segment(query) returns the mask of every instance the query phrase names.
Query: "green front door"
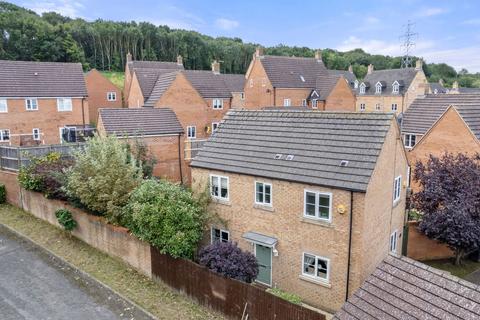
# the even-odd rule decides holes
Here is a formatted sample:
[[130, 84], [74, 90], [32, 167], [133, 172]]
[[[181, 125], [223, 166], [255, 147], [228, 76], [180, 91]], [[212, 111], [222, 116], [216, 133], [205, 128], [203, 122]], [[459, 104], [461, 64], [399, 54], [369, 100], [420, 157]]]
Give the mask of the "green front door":
[[255, 253], [256, 257], [259, 267], [259, 272], [256, 281], [269, 286], [271, 285], [272, 258], [272, 250], [270, 247], [266, 247], [255, 243]]

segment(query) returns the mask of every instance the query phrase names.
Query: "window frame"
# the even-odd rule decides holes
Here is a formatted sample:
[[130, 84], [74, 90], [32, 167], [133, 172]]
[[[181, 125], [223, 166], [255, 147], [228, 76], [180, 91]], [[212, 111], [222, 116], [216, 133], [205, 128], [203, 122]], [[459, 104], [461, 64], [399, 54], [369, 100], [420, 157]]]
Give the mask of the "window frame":
[[318, 109], [318, 99], [312, 99], [312, 109]]
[[359, 110], [362, 111], [366, 111], [366, 103], [360, 103], [360, 107]]
[[[36, 98], [26, 98], [25, 101], [25, 106], [27, 111], [37, 111], [39, 110], [38, 103], [38, 99]], [[33, 101], [35, 101], [35, 108], [33, 108]], [[30, 108], [29, 106], [30, 103]]]
[[389, 251], [390, 253], [397, 254], [398, 242], [398, 231], [396, 228], [391, 234], [389, 240]]
[[[10, 129], [0, 129], [0, 142], [7, 142], [11, 141], [11, 133]], [[8, 132], [7, 137], [8, 135], [8, 139], [5, 139], [5, 132]]]
[[[396, 103], [392, 103], [391, 106], [391, 111], [396, 111], [394, 112], [398, 111], [398, 104]], [[395, 105], [395, 110], [394, 108]]]
[[[0, 98], [0, 106], [4, 105], [5, 108], [3, 111], [0, 107], [0, 113], [8, 113], [8, 100], [6, 99]], [[4, 104], [3, 103], [4, 101]]]
[[307, 105], [308, 107], [307, 99], [302, 99], [302, 106], [306, 107]]
[[399, 94], [399, 90], [400, 86], [398, 82], [396, 80], [392, 85], [392, 93], [395, 94]]
[[[73, 111], [73, 102], [71, 98], [57, 98], [57, 111], [60, 112], [69, 112]], [[65, 101], [70, 101], [70, 107], [69, 109], [65, 109]], [[60, 102], [62, 101], [62, 104]], [[61, 106], [61, 104], [62, 105], [62, 109]]]
[[[273, 184], [262, 181], [255, 180], [257, 181], [254, 181], [254, 203], [257, 205], [272, 207], [273, 207], [273, 190], [272, 185]], [[261, 184], [262, 186], [263, 202], [259, 202], [257, 198], [257, 184]], [[270, 194], [270, 201], [269, 203], [265, 202], [265, 187], [266, 185], [270, 187], [270, 191], [269, 196]]]
[[[229, 182], [229, 178], [228, 176], [224, 176], [212, 174], [210, 174], [209, 179], [210, 185], [209, 190], [210, 188], [210, 196], [214, 199], [222, 201], [229, 201], [230, 193]], [[218, 180], [219, 185], [218, 196], [213, 195], [213, 178], [217, 178]], [[221, 181], [222, 179], [226, 179], [226, 183], [227, 197], [222, 197], [221, 194]]]
[[241, 100], [245, 100], [245, 93], [243, 92], [240, 93], [240, 98]]
[[401, 189], [402, 185], [401, 184], [402, 176], [400, 175], [394, 179], [393, 199], [393, 201], [394, 205], [395, 204], [399, 202], [401, 198]]
[[[224, 105], [223, 100], [224, 99], [219, 98], [215, 98], [213, 99], [212, 100], [212, 109], [217, 110], [222, 110]], [[216, 102], [220, 102], [220, 104], [216, 104]]]
[[381, 104], [380, 103], [376, 103], [375, 106], [375, 111], [381, 111]]
[[[196, 126], [192, 125], [194, 126], [187, 126], [187, 139], [196, 139]], [[190, 136], [190, 134], [193, 129], [194, 136]]]
[[[303, 251], [305, 252], [302, 252], [302, 256], [301, 275], [303, 276], [313, 280], [325, 283], [330, 283], [330, 274], [331, 266], [330, 259], [328, 258], [307, 252]], [[304, 272], [305, 260], [305, 255], [308, 255], [315, 258], [315, 272], [314, 276], [309, 274]], [[319, 259], [324, 261], [327, 263], [326, 278], [319, 277], [317, 274], [318, 266], [318, 261]]]
[[218, 130], [218, 126], [220, 125], [220, 122], [212, 122], [211, 125], [211, 130], [212, 134]]
[[[223, 242], [225, 243], [230, 241], [230, 232], [227, 230], [226, 230], [212, 226], [211, 225], [210, 236], [210, 243], [212, 244], [216, 242], [215, 240], [214, 242], [214, 231], [217, 230], [219, 231], [220, 235], [218, 242]], [[222, 234], [226, 234], [227, 236], [227, 241], [223, 241]]]
[[[416, 144], [416, 135], [414, 134], [404, 134], [404, 147], [409, 149], [413, 148]], [[412, 144], [412, 140], [414, 140], [413, 142], [413, 146]], [[415, 139], [412, 139], [413, 138]]]
[[[304, 189], [304, 194], [303, 217], [309, 219], [310, 219], [318, 221], [322, 221], [330, 223], [332, 222], [332, 216], [333, 198], [333, 194], [330, 192], [326, 192], [316, 191], [308, 189]], [[320, 196], [328, 196], [329, 198], [329, 212], [328, 219], [322, 217], [321, 218], [319, 214]], [[307, 193], [311, 193], [315, 194], [315, 216], [308, 215], [307, 212]]]
[[284, 98], [283, 105], [285, 107], [290, 107], [291, 105], [291, 99], [289, 98]]
[[[116, 92], [107, 92], [107, 101], [111, 102], [116, 101], [117, 101], [116, 96]], [[112, 98], [113, 96], [113, 100]]]
[[363, 83], [362, 82], [359, 86], [359, 92], [362, 96], [363, 95], [366, 93], [366, 85]]
[[379, 83], [378, 82], [375, 86], [375, 94], [381, 94], [382, 92], [382, 85]]
[[42, 140], [41, 139], [41, 132], [39, 128], [33, 128], [32, 130], [32, 134], [33, 140], [38, 141]]

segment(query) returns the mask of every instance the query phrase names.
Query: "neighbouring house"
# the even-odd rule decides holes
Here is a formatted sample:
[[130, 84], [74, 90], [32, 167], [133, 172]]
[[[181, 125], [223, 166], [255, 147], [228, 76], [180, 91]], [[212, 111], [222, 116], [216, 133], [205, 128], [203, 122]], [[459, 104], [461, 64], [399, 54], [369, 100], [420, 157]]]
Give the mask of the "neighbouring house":
[[61, 63], [45, 62], [11, 61], [0, 60], [0, 145], [23, 145], [56, 144], [66, 141], [75, 142], [84, 134], [89, 122], [89, 109], [87, 99], [87, 91], [81, 63]]
[[344, 77], [344, 78], [352, 89], [355, 90], [358, 88], [359, 82], [355, 75], [353, 71], [353, 67], [350, 65], [347, 70], [328, 70], [331, 74], [340, 76], [340, 75]]
[[183, 58], [180, 56], [177, 57], [177, 62], [145, 61], [140, 61], [132, 60], [132, 55], [128, 52], [126, 59], [124, 86], [124, 94], [125, 106], [130, 107], [142, 107], [149, 97], [156, 82], [160, 75], [177, 70], [184, 70], [183, 62]]
[[260, 109], [266, 106], [307, 106], [313, 109], [333, 111], [355, 111], [355, 96], [350, 83], [355, 81], [353, 73], [348, 72], [348, 78], [345, 72], [327, 69], [322, 60], [320, 51], [317, 51], [314, 58], [263, 55], [263, 48], [257, 48], [246, 74], [245, 91], [245, 109]]
[[219, 218], [210, 224], [210, 231], [205, 241], [235, 241], [242, 248], [255, 254], [260, 267], [257, 283], [299, 295], [306, 303], [330, 312], [338, 310], [346, 299], [390, 252], [401, 254], [405, 213], [407, 161], [396, 119], [392, 113], [373, 113], [320, 112], [293, 110], [231, 110], [226, 115], [216, 133], [210, 137], [192, 163], [192, 187], [195, 192], [202, 192], [209, 185], [212, 201], [210, 208]]
[[92, 68], [85, 76], [86, 87], [87, 87], [89, 111], [89, 121], [92, 125], [96, 123], [98, 116], [98, 110], [101, 108], [122, 108], [122, 91], [108, 79], [97, 70]]
[[360, 83], [357, 90], [356, 111], [367, 112], [393, 112], [398, 115], [407, 111], [411, 103], [418, 97], [424, 96], [430, 89], [427, 79], [423, 71], [423, 60], [417, 60], [415, 68], [390, 69], [384, 70], [374, 70], [374, 66], [370, 64], [365, 78]]
[[363, 320], [388, 319], [458, 319], [468, 320], [480, 319], [480, 290], [479, 286], [461, 279], [450, 274], [405, 257], [388, 256], [365, 281], [359, 289], [355, 292], [335, 315], [333, 320], [350, 320], [359, 319]]
[[174, 112], [168, 108], [124, 108], [120, 109], [111, 108], [107, 109], [99, 109], [98, 122], [98, 131], [100, 135], [115, 135], [119, 138], [128, 140], [133, 146], [138, 140], [147, 146], [152, 155], [156, 158], [157, 162], [154, 168], [153, 175], [157, 177], [165, 178], [169, 180], [183, 183], [185, 178], [187, 169], [183, 163], [183, 156], [182, 141], [183, 129]]
[[458, 81], [454, 81], [452, 85], [452, 88], [446, 89], [446, 93], [451, 94], [480, 94], [480, 88], [472, 88], [460, 87]]
[[428, 93], [431, 94], [446, 94], [448, 89], [446, 87], [445, 89], [444, 83], [442, 79], [441, 79], [437, 82], [439, 83], [429, 83], [429, 89]]
[[[401, 129], [405, 147], [408, 150], [407, 155], [410, 165], [413, 167], [417, 161], [426, 162], [431, 154], [438, 157], [446, 152], [457, 153], [473, 154], [480, 151], [480, 144], [479, 140], [480, 136], [480, 95], [474, 94], [446, 94], [436, 95], [432, 94], [425, 97], [416, 99], [404, 115], [402, 121]], [[416, 190], [416, 185], [412, 183], [412, 188]]]

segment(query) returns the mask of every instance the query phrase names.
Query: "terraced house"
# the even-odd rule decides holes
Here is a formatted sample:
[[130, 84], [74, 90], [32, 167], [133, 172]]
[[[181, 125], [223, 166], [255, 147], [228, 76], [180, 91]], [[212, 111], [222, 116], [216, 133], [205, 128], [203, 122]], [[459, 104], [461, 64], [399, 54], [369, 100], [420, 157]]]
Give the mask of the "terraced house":
[[121, 108], [123, 104], [122, 101], [122, 91], [108, 79], [97, 70], [92, 68], [85, 76], [88, 95], [89, 109], [89, 122], [92, 124], [96, 124], [98, 116], [98, 110], [101, 108]]
[[430, 90], [430, 86], [423, 71], [423, 64], [422, 60], [417, 60], [415, 68], [391, 69], [375, 71], [373, 65], [369, 65], [367, 73], [364, 79], [360, 82], [357, 90], [356, 111], [365, 112], [393, 112], [398, 115], [406, 111], [414, 100], [418, 97], [424, 96]]
[[356, 79], [352, 72], [346, 71], [327, 70], [322, 61], [320, 51], [317, 52], [314, 58], [292, 57], [263, 55], [263, 48], [257, 48], [246, 74], [245, 90], [245, 109], [257, 109], [265, 107], [296, 106], [308, 107], [313, 109], [333, 111], [337, 110], [350, 111], [355, 111], [355, 95], [352, 89]]
[[87, 98], [87, 93], [84, 76], [81, 64], [77, 63], [60, 63], [16, 61], [0, 61], [0, 145], [19, 145], [57, 144], [66, 141], [72, 142], [77, 140], [79, 132], [83, 132], [89, 121], [89, 112]]
[[275, 287], [300, 295], [305, 302], [327, 311], [337, 311], [346, 299], [389, 253], [400, 254], [402, 249], [407, 161], [394, 114], [373, 113], [318, 112], [294, 110], [261, 111], [233, 110], [228, 112], [218, 130], [208, 141], [192, 162], [192, 188], [199, 193], [209, 186], [212, 199], [211, 208], [219, 217], [206, 237], [208, 241], [235, 241], [244, 249], [254, 253], [261, 268], [256, 282], [267, 287]]

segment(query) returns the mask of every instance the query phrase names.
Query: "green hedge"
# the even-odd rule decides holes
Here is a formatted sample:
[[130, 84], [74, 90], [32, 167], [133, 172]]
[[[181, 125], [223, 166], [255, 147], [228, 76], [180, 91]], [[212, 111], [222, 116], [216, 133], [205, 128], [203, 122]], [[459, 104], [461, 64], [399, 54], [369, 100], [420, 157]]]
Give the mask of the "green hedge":
[[0, 184], [0, 204], [2, 204], [6, 202], [6, 188], [4, 184]]

